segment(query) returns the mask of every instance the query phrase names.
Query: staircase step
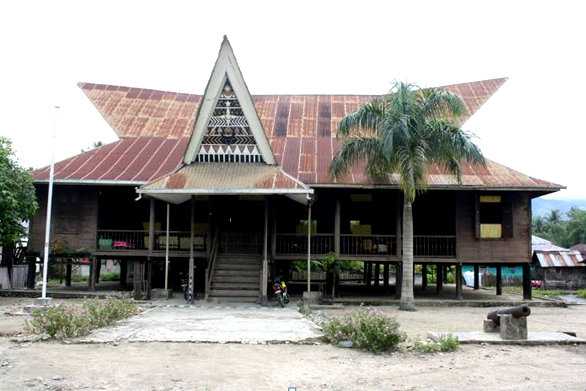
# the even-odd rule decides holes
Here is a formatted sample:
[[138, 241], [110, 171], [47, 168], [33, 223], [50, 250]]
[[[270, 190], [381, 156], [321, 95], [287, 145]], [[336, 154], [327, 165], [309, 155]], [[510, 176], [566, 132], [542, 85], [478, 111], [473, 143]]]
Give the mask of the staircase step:
[[258, 299], [258, 297], [208, 297], [208, 301], [214, 303], [256, 303]]
[[260, 275], [256, 274], [252, 276], [244, 275], [214, 275], [212, 282], [227, 283], [254, 283], [259, 284], [259, 276]]
[[256, 290], [258, 293], [259, 285], [258, 281], [252, 283], [234, 282], [221, 282], [213, 281], [211, 287], [212, 291], [216, 289], [223, 290]]
[[213, 278], [215, 278], [219, 276], [240, 276], [260, 278], [259, 277], [260, 270], [237, 270], [229, 269], [227, 270], [216, 270], [215, 269]]
[[233, 290], [221, 289], [210, 289], [210, 297], [258, 297], [259, 293], [258, 289], [256, 290], [247, 290], [237, 289]]
[[248, 270], [259, 271], [260, 269], [260, 265], [246, 264], [231, 264], [228, 263], [224, 264], [216, 264], [215, 266], [215, 270]]

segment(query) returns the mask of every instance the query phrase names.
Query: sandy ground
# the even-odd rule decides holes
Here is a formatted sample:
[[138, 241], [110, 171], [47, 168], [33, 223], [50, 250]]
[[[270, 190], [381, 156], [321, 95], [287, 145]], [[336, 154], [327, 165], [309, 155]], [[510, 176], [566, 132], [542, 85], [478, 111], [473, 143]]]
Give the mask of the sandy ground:
[[[84, 345], [52, 342], [16, 344], [0, 336], [0, 390], [232, 390], [236, 389], [257, 390], [286, 390], [289, 385], [296, 385], [298, 390], [449, 390], [457, 388], [472, 390], [586, 390], [586, 346], [562, 346], [532, 347], [476, 345], [463, 347], [456, 353], [425, 355], [407, 351], [378, 355], [326, 345], [295, 345], [291, 344], [269, 345], [172, 343], [131, 343]], [[477, 330], [488, 308], [423, 308], [413, 313], [399, 312], [393, 307], [378, 308], [396, 316], [412, 340], [431, 331]], [[534, 308], [530, 325], [533, 330], [558, 330], [575, 331], [579, 336], [586, 337], [586, 305], [567, 308]], [[23, 318], [1, 315], [9, 308], [16, 309], [21, 303], [0, 298], [0, 331], [19, 330]], [[329, 315], [339, 315], [350, 309], [328, 311]]]

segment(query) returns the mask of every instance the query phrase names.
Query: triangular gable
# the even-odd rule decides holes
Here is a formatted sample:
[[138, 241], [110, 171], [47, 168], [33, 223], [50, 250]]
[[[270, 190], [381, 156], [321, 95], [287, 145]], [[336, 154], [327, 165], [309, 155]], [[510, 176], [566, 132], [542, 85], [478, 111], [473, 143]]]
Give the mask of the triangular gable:
[[263, 129], [251, 96], [246, 85], [227, 37], [224, 37], [216, 62], [199, 108], [198, 113], [184, 158], [184, 163], [189, 164], [200, 161], [209, 162], [262, 162], [272, 165], [276, 163], [269, 142]]

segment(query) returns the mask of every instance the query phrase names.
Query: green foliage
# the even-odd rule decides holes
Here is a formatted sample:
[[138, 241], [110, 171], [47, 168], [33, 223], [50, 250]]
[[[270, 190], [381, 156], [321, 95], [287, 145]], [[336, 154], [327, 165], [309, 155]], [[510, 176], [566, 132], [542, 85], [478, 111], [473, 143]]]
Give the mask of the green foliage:
[[342, 146], [329, 168], [334, 176], [341, 176], [347, 173], [351, 166], [363, 159], [366, 163], [366, 171], [369, 176], [376, 179], [396, 172], [399, 176], [399, 183], [407, 202], [412, 203], [415, 199], [416, 193], [426, 189], [426, 171], [429, 164], [436, 164], [460, 178], [462, 162], [484, 164], [484, 159], [479, 149], [471, 140], [471, 136], [458, 127], [457, 119], [465, 110], [462, 101], [455, 95], [441, 89], [421, 89], [409, 84], [396, 83], [390, 93], [384, 97], [364, 105], [340, 121], [338, 134], [343, 140]]
[[120, 276], [119, 273], [111, 272], [105, 272], [100, 274], [100, 280], [105, 282], [110, 281], [118, 281], [120, 280]]
[[325, 322], [322, 327], [326, 341], [336, 344], [342, 341], [351, 340], [354, 347], [367, 350], [376, 353], [396, 349], [399, 343], [405, 340], [405, 335], [400, 330], [399, 324], [395, 319], [375, 310], [366, 310], [362, 309], [354, 312], [343, 318], [335, 318]]
[[22, 222], [31, 219], [38, 207], [36, 200], [35, 191], [32, 177], [29, 171], [21, 167], [16, 160], [11, 143], [7, 138], [0, 137], [0, 246], [11, 246], [25, 236], [26, 232]]
[[138, 313], [140, 309], [132, 301], [119, 299], [107, 299], [105, 300], [94, 299], [85, 301], [79, 306], [62, 304], [44, 309], [33, 310], [31, 322], [27, 322], [30, 330], [38, 334], [46, 334], [50, 337], [60, 339], [75, 337], [86, 335], [93, 329], [108, 326], [119, 320], [127, 318]]
[[459, 341], [457, 337], [450, 334], [441, 336], [437, 341], [425, 340], [427, 341], [419, 341], [415, 342], [414, 349], [421, 353], [426, 353], [449, 352], [456, 351], [459, 347]]
[[586, 289], [580, 289], [576, 291], [577, 298], [578, 297], [584, 299], [586, 299]]
[[550, 241], [562, 247], [568, 247], [580, 243], [586, 243], [586, 210], [573, 208], [564, 215], [558, 210], [552, 210], [546, 217], [538, 216], [533, 219], [533, 228], [534, 234]]

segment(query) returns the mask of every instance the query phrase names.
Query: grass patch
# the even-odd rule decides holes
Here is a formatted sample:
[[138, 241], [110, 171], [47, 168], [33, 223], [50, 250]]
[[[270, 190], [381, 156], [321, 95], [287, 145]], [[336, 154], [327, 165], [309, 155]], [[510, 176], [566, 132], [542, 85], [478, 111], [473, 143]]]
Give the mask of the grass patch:
[[576, 296], [583, 299], [586, 299], [586, 289], [580, 289], [576, 291]]
[[385, 315], [379, 311], [362, 309], [354, 312], [342, 318], [335, 318], [325, 322], [322, 327], [326, 341], [336, 344], [342, 341], [351, 341], [353, 347], [362, 349], [377, 353], [396, 349], [399, 344], [405, 340], [405, 334], [400, 331], [399, 323], [393, 318]]
[[105, 282], [110, 281], [118, 281], [120, 280], [120, 276], [119, 273], [111, 272], [103, 272], [105, 273], [101, 273], [100, 280]]
[[90, 330], [110, 325], [119, 320], [127, 318], [138, 313], [139, 309], [137, 305], [130, 300], [116, 299], [109, 299], [103, 300], [97, 299], [85, 300], [81, 305], [68, 305], [62, 304], [45, 309], [38, 309], [33, 311], [32, 316], [32, 320], [27, 321], [27, 326], [33, 333], [40, 334], [46, 334], [51, 338], [61, 339], [81, 336], [89, 334]]
[[457, 337], [450, 334], [441, 336], [437, 341], [428, 340], [424, 341], [419, 341], [415, 342], [414, 348], [417, 352], [424, 353], [452, 352], [457, 350], [460, 344]]

